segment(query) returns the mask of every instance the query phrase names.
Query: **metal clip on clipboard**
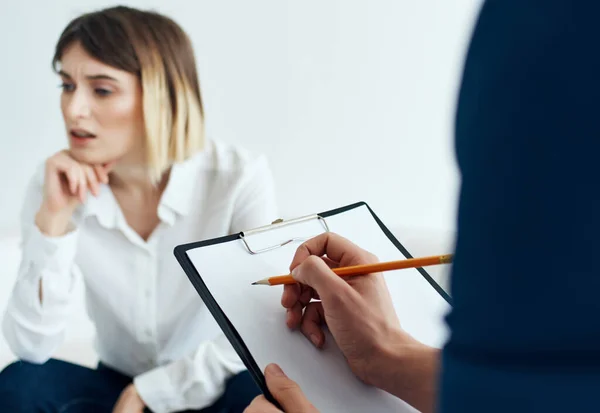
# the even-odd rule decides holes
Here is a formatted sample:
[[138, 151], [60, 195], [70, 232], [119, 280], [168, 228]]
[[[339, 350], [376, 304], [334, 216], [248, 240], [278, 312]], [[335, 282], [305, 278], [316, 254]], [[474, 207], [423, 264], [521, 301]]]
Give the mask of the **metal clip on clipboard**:
[[[296, 237], [288, 239], [280, 243], [260, 249], [252, 249], [248, 242], [247, 237], [271, 230], [316, 219], [322, 224], [326, 232], [330, 232], [329, 227], [324, 217], [316, 214], [306, 216], [287, 220], [280, 219], [273, 221], [271, 225], [267, 225], [246, 231], [240, 233], [240, 237], [249, 253], [253, 255], [258, 254], [280, 248], [293, 242], [306, 241], [312, 237]], [[315, 236], [320, 234], [314, 234]]]

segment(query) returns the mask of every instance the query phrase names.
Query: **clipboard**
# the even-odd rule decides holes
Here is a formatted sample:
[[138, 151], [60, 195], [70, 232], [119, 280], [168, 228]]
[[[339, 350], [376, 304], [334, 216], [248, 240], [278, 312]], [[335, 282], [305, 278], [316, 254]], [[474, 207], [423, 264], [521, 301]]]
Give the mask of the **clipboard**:
[[[213, 296], [207, 285], [190, 258], [189, 251], [221, 244], [232, 243], [241, 243], [249, 256], [267, 254], [271, 251], [293, 245], [295, 249], [306, 239], [320, 234], [315, 233], [311, 236], [295, 237], [286, 237], [279, 242], [268, 245], [254, 245], [251, 241], [253, 237], [288, 226], [305, 223], [309, 221], [318, 222], [324, 233], [330, 231], [328, 220], [341, 214], [350, 213], [354, 210], [366, 208], [381, 230], [397, 250], [406, 258], [413, 258], [410, 253], [383, 223], [371, 208], [364, 201], [312, 215], [288, 220], [276, 220], [270, 225], [222, 237], [175, 246], [174, 254], [190, 281], [200, 296], [260, 389], [268, 400], [277, 406], [277, 403], [268, 390], [262, 370], [257, 363], [240, 334]], [[434, 280], [424, 268], [417, 268], [418, 273], [448, 306], [452, 306], [452, 299]], [[253, 287], [257, 288], [276, 288], [274, 287]], [[394, 277], [401, 277], [401, 275], [394, 275]], [[263, 274], [267, 276], [272, 274]]]

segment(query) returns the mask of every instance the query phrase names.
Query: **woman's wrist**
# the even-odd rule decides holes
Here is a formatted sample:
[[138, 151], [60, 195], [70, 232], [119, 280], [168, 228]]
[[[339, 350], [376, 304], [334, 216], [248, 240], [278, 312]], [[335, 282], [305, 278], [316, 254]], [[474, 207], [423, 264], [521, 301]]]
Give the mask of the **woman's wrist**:
[[42, 205], [35, 216], [35, 224], [42, 233], [50, 237], [58, 237], [66, 234], [69, 230], [69, 226], [71, 219], [72, 211], [61, 211], [57, 213], [50, 212], [44, 205]]

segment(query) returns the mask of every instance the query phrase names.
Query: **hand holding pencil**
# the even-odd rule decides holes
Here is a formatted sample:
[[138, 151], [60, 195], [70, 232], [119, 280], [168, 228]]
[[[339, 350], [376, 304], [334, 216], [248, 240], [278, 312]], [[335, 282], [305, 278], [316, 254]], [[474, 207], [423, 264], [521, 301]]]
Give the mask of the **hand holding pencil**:
[[[329, 330], [355, 375], [365, 382], [396, 395], [421, 410], [431, 410], [434, 388], [424, 384], [425, 388], [421, 395], [426, 395], [425, 399], [416, 399], [416, 393], [400, 387], [407, 382], [402, 376], [403, 372], [399, 367], [403, 358], [417, 364], [424, 377], [436, 374], [435, 356], [436, 350], [419, 342], [402, 329], [394, 308], [385, 280], [381, 273], [372, 273], [344, 279], [333, 271], [329, 266], [340, 268], [349, 267], [371, 268], [378, 264], [375, 256], [357, 246], [348, 240], [334, 233], [325, 233], [306, 242], [298, 248], [290, 268], [294, 276], [294, 284], [285, 284], [281, 302], [287, 310], [286, 324], [291, 329], [297, 329], [317, 347], [321, 348], [325, 343], [324, 325]], [[411, 261], [411, 265], [424, 266], [423, 262]]]

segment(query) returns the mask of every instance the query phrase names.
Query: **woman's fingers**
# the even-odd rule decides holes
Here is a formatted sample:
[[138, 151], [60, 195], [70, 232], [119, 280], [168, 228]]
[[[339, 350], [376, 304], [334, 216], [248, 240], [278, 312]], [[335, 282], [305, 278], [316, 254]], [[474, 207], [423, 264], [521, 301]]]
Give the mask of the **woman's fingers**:
[[95, 170], [93, 167], [84, 167], [84, 172], [85, 170], [87, 180], [87, 184], [89, 188], [93, 195], [97, 197], [99, 193], [99, 180]]
[[91, 165], [79, 162], [72, 157], [68, 151], [62, 151], [51, 157], [46, 162], [46, 184], [48, 188], [55, 188], [54, 191], [58, 189], [62, 191], [64, 195], [75, 197], [84, 204], [88, 190], [95, 196], [99, 196], [101, 184], [108, 184], [109, 179], [108, 175], [108, 171], [114, 166], [114, 162], [100, 165]]
[[97, 165], [93, 167], [93, 169], [96, 175], [98, 182], [105, 184], [108, 184], [108, 174], [104, 167], [100, 166], [101, 165]]
[[53, 159], [48, 161], [48, 165], [46, 173], [56, 175], [60, 177], [62, 176], [66, 179], [68, 186], [69, 191], [71, 195], [76, 196], [78, 192], [79, 182], [79, 166], [74, 162], [66, 162], [60, 159]]
[[111, 161], [102, 165], [103, 170], [108, 174], [112, 169], [116, 163], [116, 161]]
[[84, 170], [80, 165], [78, 169], [79, 177], [79, 189], [78, 193], [81, 203], [85, 203], [86, 193], [88, 189], [86, 172]]

